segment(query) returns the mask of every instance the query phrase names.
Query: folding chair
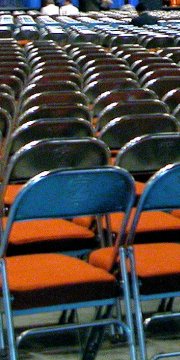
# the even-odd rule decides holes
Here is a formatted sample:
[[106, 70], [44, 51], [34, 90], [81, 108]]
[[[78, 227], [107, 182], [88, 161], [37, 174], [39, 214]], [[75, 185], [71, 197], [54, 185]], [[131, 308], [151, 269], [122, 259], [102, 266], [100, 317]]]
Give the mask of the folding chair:
[[80, 89], [82, 85], [82, 81], [80, 75], [76, 73], [72, 72], [67, 72], [65, 73], [56, 73], [58, 74], [52, 73], [47, 73], [43, 75], [38, 75], [40, 76], [34, 77], [31, 81], [31, 83], [35, 83], [46, 84], [46, 85], [52, 82], [61, 81], [70, 81], [75, 83], [79, 88]]
[[133, 114], [142, 114], [169, 113], [169, 109], [167, 105], [161, 101], [156, 99], [143, 99], [141, 100], [136, 100], [122, 103], [120, 102], [116, 102], [109, 105], [100, 112], [99, 115], [97, 123], [97, 130], [102, 129], [107, 123], [116, 118], [121, 116]]
[[[99, 71], [103, 71], [112, 72], [112, 65], [110, 64], [103, 65], [96, 65], [87, 69], [88, 70], [83, 73], [83, 77], [84, 83], [91, 75], [101, 72]], [[127, 65], [123, 64], [114, 64], [113, 67], [113, 71], [129, 70], [129, 67]]]
[[[21, 95], [19, 101], [20, 103], [24, 101], [29, 98], [29, 97], [38, 93], [45, 92], [47, 91], [47, 86], [46, 84], [32, 83], [30, 84], [29, 84], [22, 90]], [[58, 91], [79, 91], [79, 90], [78, 86], [74, 83], [70, 81], [60, 81], [56, 82], [50, 83], [48, 85], [48, 91], [52, 91], [53, 92]]]
[[88, 102], [86, 96], [79, 91], [63, 91], [59, 92], [55, 91], [56, 92], [50, 91], [45, 91], [41, 93], [37, 93], [29, 97], [22, 103], [20, 109], [18, 111], [23, 112], [35, 106], [38, 106], [46, 104], [47, 105], [56, 105], [54, 104], [64, 105], [81, 104], [87, 106]]
[[[2, 235], [1, 252], [2, 298], [6, 322], [9, 353], [10, 360], [18, 360], [12, 317], [17, 315], [42, 313], [42, 312], [72, 309], [76, 310], [87, 307], [96, 307], [101, 308], [105, 305], [109, 310], [105, 319], [98, 310], [95, 320], [84, 324], [71, 324], [31, 330], [25, 332], [24, 336], [56, 333], [61, 331], [95, 327], [94, 331], [98, 334], [103, 326], [114, 324], [125, 331], [128, 341], [131, 360], [136, 360], [136, 353], [128, 281], [122, 265], [122, 280], [119, 284], [114, 275], [105, 270], [94, 267], [81, 260], [59, 254], [41, 254], [6, 257], [6, 251], [11, 230], [16, 223], [22, 223], [26, 228], [26, 222], [41, 219], [49, 219], [60, 218], [67, 219], [74, 216], [93, 215], [101, 216], [102, 214], [120, 211], [125, 213], [124, 220], [119, 236], [120, 242], [124, 242], [125, 230], [132, 205], [134, 201], [134, 185], [131, 176], [123, 169], [109, 167], [79, 170], [55, 170], [50, 172], [46, 171], [33, 178], [22, 190], [17, 197], [11, 209], [6, 227]], [[112, 318], [111, 309], [114, 304], [118, 309], [120, 293], [123, 289], [125, 296], [126, 318], [124, 322], [118, 317]], [[85, 359], [92, 355], [88, 340], [83, 352]], [[96, 353], [100, 344], [98, 340], [95, 352]], [[91, 332], [88, 338], [93, 338]], [[4, 348], [2, 341], [0, 349]]]
[[162, 99], [162, 101], [163, 101], [169, 106], [170, 110], [171, 111], [172, 111], [179, 105], [180, 101], [180, 88], [176, 88], [176, 89], [171, 90], [164, 95]]
[[94, 133], [92, 126], [89, 122], [83, 119], [75, 118], [59, 119], [56, 118], [52, 119], [41, 119], [27, 122], [20, 126], [11, 134], [11, 138], [5, 134], [9, 133], [8, 128], [8, 124], [1, 124], [0, 129], [4, 137], [8, 138], [4, 147], [5, 151], [4, 155], [2, 159], [3, 166], [6, 167], [9, 157], [10, 157], [23, 146], [32, 141], [46, 139], [52, 139], [74, 138], [93, 137]]
[[93, 111], [94, 115], [96, 115], [106, 107], [112, 103], [117, 102], [126, 102], [138, 100], [143, 99], [156, 99], [158, 98], [156, 94], [152, 91], [148, 89], [136, 88], [134, 89], [128, 89], [128, 91], [119, 89], [120, 90], [111, 90], [104, 93], [103, 93], [95, 99], [94, 104]]
[[180, 76], [180, 68], [179, 70], [177, 66], [177, 69], [173, 68], [174, 69], [169, 68], [154, 70], [149, 72], [149, 70], [140, 80], [140, 82], [142, 86], [146, 84], [149, 81], [157, 78], [161, 78], [163, 76]]
[[108, 124], [103, 127], [99, 133], [98, 138], [105, 142], [111, 150], [117, 150], [112, 154], [117, 154], [117, 151], [121, 149], [124, 145], [134, 138], [147, 134], [173, 132], [178, 132], [179, 127], [178, 122], [174, 116], [167, 114], [134, 114], [136, 115], [130, 114], [132, 115], [127, 115], [111, 120]]
[[116, 79], [123, 78], [127, 79], [128, 78], [133, 79], [137, 81], [138, 79], [134, 72], [133, 72], [129, 70], [115, 71], [113, 67], [113, 71], [104, 71], [100, 70], [99, 72], [88, 77], [87, 81], [86, 79], [84, 86], [85, 84], [86, 86], [94, 81], [97, 81], [103, 79], [112, 79], [113, 81], [114, 77]]
[[143, 66], [138, 69], [136, 73], [139, 78], [142, 78], [147, 72], [156, 70], [167, 69], [178, 69], [177, 64], [173, 63], [166, 63], [158, 62], [156, 63], [157, 62], [149, 64]]
[[59, 104], [55, 105], [41, 105], [33, 107], [29, 109], [23, 113], [16, 119], [17, 121], [17, 125], [21, 125], [26, 122], [29, 121], [40, 119], [49, 118], [47, 119], [54, 118], [80, 118], [84, 119], [88, 121], [91, 121], [91, 117], [90, 112], [87, 107], [81, 104], [67, 105], [68, 104], [62, 105], [57, 105]]
[[125, 90], [131, 89], [138, 88], [140, 87], [139, 83], [135, 80], [130, 78], [122, 79], [121, 78], [117, 79], [112, 79], [108, 78], [103, 80], [95, 81], [84, 87], [83, 91], [86, 96], [88, 97], [89, 101], [89, 102], [93, 103], [96, 98], [103, 93], [114, 89], [127, 89]]
[[144, 86], [144, 88], [148, 88], [152, 90], [157, 94], [160, 99], [168, 92], [178, 87], [180, 82], [180, 76], [162, 76], [162, 77], [151, 80], [147, 82]]
[[[173, 241], [171, 236], [168, 243], [164, 243], [163, 236], [160, 244], [153, 244], [133, 245], [133, 242], [138, 224], [142, 211], [150, 212], [158, 209], [166, 211], [176, 209], [180, 209], [180, 163], [174, 164], [170, 164], [163, 168], [150, 179], [146, 186], [138, 204], [137, 208], [127, 242], [128, 246], [122, 250], [130, 263], [131, 281], [132, 290], [135, 307], [135, 311], [140, 350], [141, 355], [141, 359], [147, 359], [147, 356], [142, 318], [142, 313], [140, 301], [146, 301], [154, 299], [162, 299], [180, 297], [180, 244]], [[154, 359], [158, 359], [170, 357], [180, 356], [180, 351], [176, 352], [171, 351], [170, 353], [162, 353], [154, 355]], [[155, 319], [160, 321], [167, 316], [174, 318], [180, 313], [172, 313], [156, 315]]]
[[[109, 156], [109, 151], [106, 145], [102, 142], [94, 138], [68, 139], [56, 139], [50, 139], [33, 141], [18, 150], [10, 159], [3, 178], [1, 197], [1, 214], [5, 209], [4, 205], [5, 203], [7, 213], [13, 202], [15, 197], [26, 182], [35, 175], [42, 171], [68, 167], [77, 168], [85, 168], [93, 166], [104, 166], [108, 164]], [[74, 254], [85, 254], [89, 248], [93, 248], [100, 245], [93, 231], [89, 228], [80, 226], [71, 222], [57, 221], [53, 222], [49, 221], [43, 221], [38, 223], [34, 222], [29, 225], [29, 231], [24, 231], [24, 227], [20, 228], [18, 224], [14, 227], [12, 232], [8, 254], [28, 253], [54, 251], [61, 248], [61, 251], [69, 251]], [[7, 219], [3, 218], [3, 223], [6, 223]], [[39, 239], [39, 233], [41, 233], [41, 237]], [[21, 240], [19, 236], [21, 233]]]

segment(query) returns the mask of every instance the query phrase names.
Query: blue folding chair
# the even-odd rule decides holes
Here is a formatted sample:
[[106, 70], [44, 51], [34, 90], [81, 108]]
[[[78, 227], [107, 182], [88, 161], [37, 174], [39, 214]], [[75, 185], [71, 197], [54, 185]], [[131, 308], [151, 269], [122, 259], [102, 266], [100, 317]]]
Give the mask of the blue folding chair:
[[[102, 330], [102, 326], [114, 324], [125, 331], [128, 340], [131, 360], [137, 360], [136, 353], [131, 309], [129, 284], [124, 267], [121, 267], [122, 281], [118, 282], [115, 276], [106, 270], [97, 268], [79, 259], [59, 254], [46, 254], [22, 255], [7, 257], [6, 252], [8, 245], [8, 240], [13, 224], [17, 222], [23, 222], [25, 227], [27, 221], [62, 217], [66, 219], [78, 216], [91, 215], [99, 216], [113, 212], [124, 212], [124, 221], [118, 236], [121, 243], [124, 244], [127, 222], [135, 199], [134, 180], [126, 170], [110, 166], [85, 169], [71, 169], [46, 171], [34, 177], [25, 185], [17, 196], [10, 210], [6, 229], [1, 233], [0, 262], [0, 269], [2, 285], [2, 295], [3, 309], [6, 321], [9, 356], [10, 360], [18, 360], [12, 316], [27, 314], [35, 314], [50, 311], [77, 309], [88, 307], [97, 307], [108, 306], [110, 310], [107, 318], [97, 315], [95, 321], [85, 324], [69, 324], [30, 330], [25, 332], [24, 336], [56, 333], [65, 330], [73, 330], [86, 327]], [[118, 310], [121, 289], [125, 295], [126, 320], [111, 317], [111, 306], [116, 305]], [[3, 336], [1, 336], [0, 348], [4, 349]], [[87, 358], [88, 352], [86, 347], [83, 359]]]
[[[180, 243], [174, 242], [171, 237], [168, 244], [164, 242], [154, 244], [150, 243], [135, 245], [133, 243], [137, 227], [142, 211], [151, 211], [160, 209], [162, 211], [170, 211], [173, 209], [180, 209], [180, 162], [174, 164], [170, 164], [160, 170], [149, 180], [139, 201], [132, 225], [127, 240], [127, 247], [121, 250], [129, 261], [130, 265], [132, 293], [134, 299], [137, 330], [139, 341], [141, 360], [147, 359], [147, 355], [142, 318], [142, 314], [140, 302], [155, 299], [164, 299], [168, 298], [172, 299], [180, 296]], [[180, 352], [175, 352], [156, 354], [153, 359], [174, 357], [180, 356]], [[168, 314], [155, 315], [156, 320], [164, 318]], [[176, 318], [180, 313], [171, 312], [168, 316]]]

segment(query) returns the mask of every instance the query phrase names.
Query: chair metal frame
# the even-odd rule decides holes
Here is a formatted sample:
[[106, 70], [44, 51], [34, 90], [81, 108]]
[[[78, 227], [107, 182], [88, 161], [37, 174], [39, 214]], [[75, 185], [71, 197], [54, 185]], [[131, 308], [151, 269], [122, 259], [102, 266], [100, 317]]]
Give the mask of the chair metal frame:
[[[127, 259], [129, 259], [130, 264], [131, 282], [132, 291], [135, 308], [135, 312], [137, 329], [141, 358], [143, 360], [147, 359], [147, 352], [145, 342], [145, 338], [143, 326], [141, 306], [140, 302], [155, 299], [160, 299], [180, 297], [180, 289], [177, 281], [177, 290], [172, 291], [147, 294], [141, 294], [140, 286], [138, 280], [136, 273], [136, 260], [134, 252], [133, 242], [135, 235], [138, 222], [142, 211], [151, 211], [155, 210], [168, 211], [180, 208], [180, 185], [179, 181], [180, 175], [180, 162], [178, 163], [170, 164], [161, 169], [149, 180], [139, 201], [133, 221], [127, 240], [127, 248], [122, 248], [121, 251]], [[157, 359], [177, 356], [180, 355], [180, 351], [176, 352], [155, 354], [153, 360]], [[178, 313], [172, 313], [172, 318], [180, 315], [179, 311]], [[160, 313], [160, 319], [164, 316]], [[159, 317], [156, 314], [156, 319]], [[172, 245], [173, 247], [173, 242], [171, 240]], [[146, 244], [147, 248], [148, 244]]]

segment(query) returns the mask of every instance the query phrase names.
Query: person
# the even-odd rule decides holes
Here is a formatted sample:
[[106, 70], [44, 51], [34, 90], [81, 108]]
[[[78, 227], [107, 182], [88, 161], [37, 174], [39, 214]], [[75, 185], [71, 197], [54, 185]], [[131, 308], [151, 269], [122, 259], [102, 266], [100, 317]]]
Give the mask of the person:
[[139, 3], [135, 8], [138, 14], [138, 16], [134, 17], [131, 22], [130, 24], [135, 25], [133, 26], [138, 26], [140, 27], [144, 25], [152, 25], [157, 24], [157, 18], [148, 13], [146, 5], [143, 3]]
[[44, 5], [41, 9], [41, 13], [44, 15], [50, 15], [48, 16], [55, 15], [59, 15], [59, 6], [56, 6], [53, 0], [45, 0]]
[[83, 12], [94, 11], [105, 10], [109, 10], [110, 7], [112, 3], [112, 0], [79, 0], [79, 10]]
[[63, 16], [70, 15], [78, 15], [79, 13], [79, 9], [75, 6], [72, 4], [71, 0], [65, 0], [64, 5], [63, 4], [60, 8], [60, 15], [65, 15]]

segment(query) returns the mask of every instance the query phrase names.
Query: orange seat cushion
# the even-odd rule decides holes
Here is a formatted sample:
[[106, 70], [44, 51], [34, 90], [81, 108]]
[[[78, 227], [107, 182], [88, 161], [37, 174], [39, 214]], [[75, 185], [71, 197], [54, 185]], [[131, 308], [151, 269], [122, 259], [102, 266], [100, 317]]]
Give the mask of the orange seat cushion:
[[[140, 286], [141, 293], [145, 294], [166, 292], [173, 291], [180, 291], [180, 244], [176, 243], [158, 243], [154, 244], [139, 244], [133, 246], [134, 250], [136, 267], [136, 272], [138, 276], [142, 280], [140, 281], [141, 287]], [[119, 261], [119, 256], [115, 256], [115, 247], [109, 247], [107, 248], [99, 249], [92, 252], [89, 257], [89, 263], [94, 266], [110, 271], [112, 270], [113, 265]], [[129, 266], [127, 263], [128, 268], [129, 270]]]
[[13, 308], [23, 308], [45, 306], [53, 304], [64, 304], [76, 302], [93, 300], [113, 297], [117, 292], [116, 282], [115, 277], [102, 269], [97, 269], [84, 261], [71, 257], [60, 254], [36, 254], [34, 255], [27, 255], [8, 257], [6, 258], [9, 287], [11, 292], [14, 297]]
[[[180, 219], [175, 218], [175, 217], [170, 214], [160, 211], [153, 211], [151, 212], [142, 212], [137, 226], [137, 230], [136, 231], [140, 233], [147, 232], [157, 231], [174, 230], [180, 230]], [[123, 214], [121, 213], [110, 214], [111, 221], [111, 225], [112, 231], [117, 234], [122, 223], [123, 218]], [[136, 208], [133, 208], [130, 218], [128, 226], [128, 230], [130, 229], [135, 212]], [[104, 221], [104, 227], [106, 226], [105, 219]]]
[[22, 188], [24, 184], [11, 184], [7, 186], [6, 191], [4, 197], [4, 203], [7, 205], [11, 205], [13, 202], [15, 198], [19, 192]]
[[172, 215], [180, 218], [180, 209], [176, 209], [178, 210], [173, 210], [171, 213]]
[[[60, 219], [54, 219], [50, 220], [46, 219], [44, 220], [34, 220], [22, 223], [23, 222], [18, 222], [14, 223], [10, 234], [9, 241], [9, 255], [16, 253], [16, 250], [24, 253], [24, 251], [29, 252], [45, 252], [82, 249], [87, 247], [90, 248], [94, 248], [95, 244], [94, 245], [95, 239], [94, 232], [85, 227], [76, 224], [66, 220]], [[3, 218], [3, 227], [6, 223], [8, 218]]]

